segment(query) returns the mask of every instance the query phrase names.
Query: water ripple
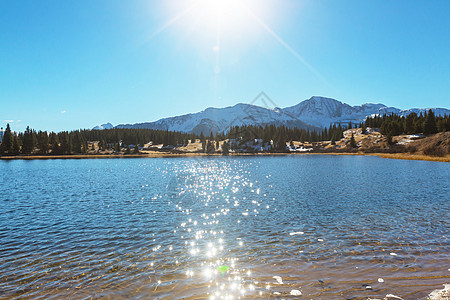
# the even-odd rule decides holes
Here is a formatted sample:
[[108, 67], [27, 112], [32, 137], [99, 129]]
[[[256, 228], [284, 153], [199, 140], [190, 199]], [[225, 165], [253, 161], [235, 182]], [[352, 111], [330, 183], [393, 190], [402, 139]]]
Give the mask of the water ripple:
[[295, 298], [300, 297], [329, 299], [381, 297], [391, 292], [409, 299], [423, 298], [432, 290], [438, 288], [450, 279], [449, 264], [449, 164], [441, 163], [386, 160], [374, 157], [295, 156], [291, 157], [189, 158], [171, 159], [2, 161], [0, 207], [0, 298], [25, 298], [48, 299], [54, 298], [177, 299]]

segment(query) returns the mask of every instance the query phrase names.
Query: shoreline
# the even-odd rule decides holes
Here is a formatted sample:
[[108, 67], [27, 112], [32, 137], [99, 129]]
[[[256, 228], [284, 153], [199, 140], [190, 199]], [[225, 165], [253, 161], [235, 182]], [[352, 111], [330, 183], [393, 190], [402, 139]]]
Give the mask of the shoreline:
[[[35, 160], [58, 159], [107, 159], [114, 158], [119, 159], [126, 158], [162, 158], [185, 157], [201, 157], [222, 156], [221, 154], [191, 153], [167, 153], [155, 152], [153, 153], [131, 154], [96, 154], [62, 155], [37, 155], [21, 156], [23, 155], [15, 156], [0, 156], [0, 160]], [[376, 156], [388, 159], [415, 160], [427, 161], [450, 162], [450, 155], [443, 157], [431, 156], [415, 154], [399, 153], [352, 153], [330, 152], [328, 153], [230, 153], [229, 157], [238, 156], [271, 156], [294, 155], [348, 155], [371, 156]]]

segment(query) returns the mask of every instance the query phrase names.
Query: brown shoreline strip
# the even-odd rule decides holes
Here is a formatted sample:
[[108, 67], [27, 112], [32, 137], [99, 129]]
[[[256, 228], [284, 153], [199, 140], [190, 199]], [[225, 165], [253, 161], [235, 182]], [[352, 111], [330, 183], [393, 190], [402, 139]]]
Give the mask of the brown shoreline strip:
[[[97, 159], [120, 158], [161, 158], [184, 157], [199, 157], [222, 156], [221, 154], [190, 153], [176, 154], [172, 153], [148, 153], [144, 154], [118, 155], [111, 154], [95, 155], [96, 154], [76, 155], [45, 155], [13, 156], [1, 156], [0, 159], [5, 160], [14, 160], [18, 159], [25, 160], [31, 160], [38, 159], [36, 160], [55, 159]], [[416, 160], [446, 162], [450, 162], [450, 155], [443, 157], [437, 157], [431, 156], [400, 153], [391, 154], [387, 153], [313, 153], [234, 153], [229, 156], [271, 156], [294, 155], [351, 155], [372, 156], [376, 156], [389, 159]]]

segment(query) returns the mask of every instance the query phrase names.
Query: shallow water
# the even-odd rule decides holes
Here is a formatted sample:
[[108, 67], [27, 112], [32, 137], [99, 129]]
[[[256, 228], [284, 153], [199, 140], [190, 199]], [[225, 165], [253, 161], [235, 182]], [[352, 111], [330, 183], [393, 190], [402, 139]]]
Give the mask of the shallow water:
[[[66, 160], [0, 161], [0, 298], [142, 299], [275, 299], [280, 298], [329, 299], [364, 299], [392, 294], [408, 299], [420, 299], [450, 280], [449, 224], [450, 163], [392, 160], [375, 157], [345, 156], [277, 156], [273, 157], [254, 157]], [[295, 290], [301, 292], [302, 296], [290, 295]]]

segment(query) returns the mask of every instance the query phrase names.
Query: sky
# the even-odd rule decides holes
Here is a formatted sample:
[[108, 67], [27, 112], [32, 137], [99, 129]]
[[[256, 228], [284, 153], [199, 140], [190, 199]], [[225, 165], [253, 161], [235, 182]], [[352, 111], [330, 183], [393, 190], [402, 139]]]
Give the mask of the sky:
[[33, 129], [57, 131], [89, 128], [102, 123], [122, 124], [154, 121], [161, 118], [201, 111], [208, 107], [222, 107], [251, 102], [263, 90], [278, 107], [292, 106], [312, 96], [325, 96], [353, 105], [372, 102], [405, 109], [415, 107], [450, 107], [450, 1], [378, 0], [194, 0], [125, 1], [111, 0], [50, 1], [0, 0], [0, 124], [10, 123], [13, 130], [22, 131], [29, 125]]

